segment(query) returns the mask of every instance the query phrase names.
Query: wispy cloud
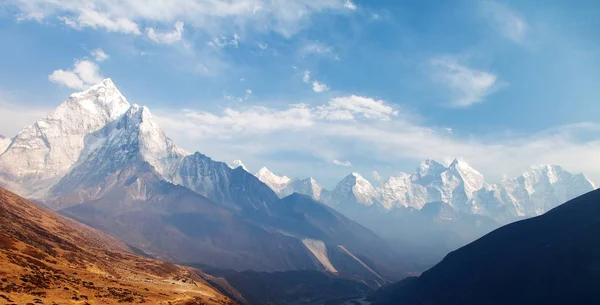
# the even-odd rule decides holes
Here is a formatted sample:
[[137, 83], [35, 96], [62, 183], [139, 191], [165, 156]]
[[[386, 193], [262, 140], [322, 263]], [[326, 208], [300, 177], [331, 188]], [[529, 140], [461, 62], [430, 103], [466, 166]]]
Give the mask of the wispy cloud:
[[91, 54], [97, 62], [101, 62], [106, 60], [109, 59], [110, 56], [101, 49], [99, 48], [92, 51], [91, 50]]
[[480, 7], [482, 14], [494, 29], [508, 39], [516, 43], [521, 44], [525, 42], [529, 27], [528, 23], [522, 15], [505, 4], [497, 1], [489, 0], [481, 1]]
[[310, 71], [306, 70], [303, 72], [302, 81], [307, 84], [310, 83], [311, 78], [311, 74]]
[[451, 101], [451, 106], [462, 107], [467, 107], [477, 103], [483, 102], [484, 98], [499, 89], [500, 85], [498, 76], [491, 72], [470, 67], [461, 61], [458, 57], [445, 55], [431, 59], [429, 63], [430, 69], [432, 79], [446, 87], [450, 92], [452, 96]]
[[146, 28], [146, 34], [148, 38], [157, 43], [167, 44], [171, 44], [181, 40], [183, 35], [184, 29], [184, 23], [180, 21], [175, 23], [174, 30], [170, 32], [160, 32], [152, 28]]
[[308, 41], [310, 42], [305, 42], [301, 44], [299, 51], [299, 55], [303, 57], [316, 56], [330, 58], [338, 60], [340, 59], [338, 55], [334, 52], [332, 47], [322, 42], [316, 41]]
[[[82, 8], [77, 15], [71, 16], [58, 16], [59, 19], [66, 25], [76, 29], [90, 28], [97, 29], [103, 29], [109, 32], [116, 32], [126, 34], [139, 35], [141, 33], [137, 24], [128, 18], [119, 17], [115, 16], [89, 8]], [[44, 16], [44, 13], [38, 12], [28, 12], [36, 16]]]
[[77, 29], [90, 28], [136, 35], [141, 35], [140, 24], [153, 24], [165, 26], [180, 21], [202, 30], [210, 32], [236, 31], [243, 29], [254, 31], [265, 31], [274, 32], [289, 38], [302, 29], [310, 20], [313, 15], [323, 12], [332, 12], [346, 10], [354, 5], [350, 2], [343, 0], [305, 0], [287, 1], [283, 4], [277, 1], [263, 0], [249, 0], [227, 1], [201, 0], [152, 1], [125, 0], [117, 1], [95, 0], [84, 1], [76, 0], [49, 1], [44, 0], [8, 0], [6, 5], [12, 5], [17, 8], [18, 14], [17, 18], [21, 20], [29, 19], [39, 21], [58, 17], [67, 25]]
[[352, 166], [352, 163], [349, 161], [340, 161], [336, 159], [332, 161], [334, 162], [333, 163], [338, 166], [345, 167], [347, 168]]
[[[228, 108], [221, 112], [185, 110], [178, 113], [155, 111], [156, 115], [168, 134], [191, 150], [197, 149], [223, 159], [238, 157], [249, 160], [255, 160], [258, 165], [267, 164], [274, 154], [288, 155], [291, 150], [296, 155], [310, 156], [329, 165], [334, 160], [342, 161], [357, 158], [369, 160], [369, 164], [391, 164], [405, 160], [413, 160], [415, 164], [427, 156], [440, 160], [462, 157], [492, 179], [500, 179], [503, 174], [516, 175], [533, 163], [544, 163], [559, 164], [572, 171], [581, 171], [600, 178], [600, 165], [597, 161], [597, 155], [600, 150], [600, 141], [590, 139], [587, 135], [600, 132], [600, 124], [581, 124], [546, 130], [537, 133], [505, 136], [480, 136], [449, 134], [444, 128], [424, 125], [400, 114], [388, 103], [367, 97], [347, 96], [333, 99], [322, 105], [297, 104], [281, 109], [264, 107]], [[310, 175], [314, 173], [302, 168], [314, 168], [314, 163], [303, 163], [294, 174]], [[303, 162], [291, 156], [286, 162], [292, 164]]]
[[233, 34], [231, 37], [223, 36], [213, 38], [213, 40], [208, 42], [208, 45], [214, 47], [219, 48], [223, 48], [231, 46], [231, 47], [238, 48], [239, 46], [239, 37], [237, 34]]

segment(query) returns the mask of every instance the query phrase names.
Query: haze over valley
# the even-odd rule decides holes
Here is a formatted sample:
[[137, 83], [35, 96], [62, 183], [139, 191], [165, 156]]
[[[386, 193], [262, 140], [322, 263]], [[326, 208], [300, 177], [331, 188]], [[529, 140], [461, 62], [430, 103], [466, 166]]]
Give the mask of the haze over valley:
[[0, 4], [0, 36], [6, 43], [0, 55], [0, 304], [169, 304], [276, 305], [309, 304], [336, 305], [559, 304], [600, 302], [600, 253], [593, 239], [599, 232], [600, 139], [597, 119], [600, 75], [597, 37], [590, 34], [598, 26], [597, 3], [564, 4], [489, 0], [423, 3], [346, 0], [236, 1], [180, 0], [175, 2], [119, 0], [62, 1], [10, 0]]

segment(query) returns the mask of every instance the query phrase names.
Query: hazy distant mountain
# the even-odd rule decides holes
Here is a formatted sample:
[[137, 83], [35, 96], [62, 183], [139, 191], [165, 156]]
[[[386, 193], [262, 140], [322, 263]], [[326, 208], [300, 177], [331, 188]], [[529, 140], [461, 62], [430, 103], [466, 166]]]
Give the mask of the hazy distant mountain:
[[286, 176], [278, 176], [273, 173], [267, 168], [263, 166], [255, 175], [258, 179], [267, 185], [277, 194], [281, 196], [283, 191], [292, 180]]
[[4, 135], [0, 135], [0, 154], [1, 154], [7, 149], [10, 144], [12, 140], [3, 136]]
[[507, 225], [464, 247], [447, 255], [442, 262], [424, 273], [420, 277], [406, 279], [375, 294], [375, 304], [432, 304], [456, 305], [485, 304], [593, 304], [600, 302], [600, 273], [598, 267], [600, 263], [600, 247], [596, 239], [600, 231], [600, 191], [596, 190], [557, 207], [541, 216]]
[[[400, 278], [413, 268], [378, 236], [330, 208], [307, 197], [291, 196], [281, 200], [270, 188], [240, 166], [233, 169], [200, 153], [189, 154], [175, 145], [155, 122], [147, 108], [127, 104], [111, 81], [107, 80], [85, 92], [72, 95], [56, 112], [64, 108], [79, 110], [86, 107], [84, 118], [97, 114], [102, 118], [93, 120], [94, 124], [81, 123], [81, 111], [65, 115], [52, 131], [53, 138], [52, 149], [39, 149], [48, 160], [54, 160], [53, 150], [70, 151], [69, 157], [77, 156], [76, 160], [62, 158], [60, 170], [47, 169], [36, 163], [36, 175], [9, 185], [28, 194], [33, 190], [45, 204], [69, 216], [107, 232], [155, 256], [172, 261], [238, 270], [278, 271], [283, 270], [323, 270], [342, 277], [363, 280], [375, 286]], [[11, 153], [0, 156], [3, 177], [26, 176], [20, 170], [32, 165], [18, 158], [11, 145]], [[72, 135], [63, 126], [78, 124], [94, 126], [76, 133], [71, 141], [57, 140]], [[21, 147], [31, 146], [44, 140], [44, 135], [31, 136], [19, 139]], [[121, 115], [113, 119], [105, 113], [112, 113], [116, 101]], [[5, 166], [11, 159], [23, 167]], [[120, 110], [126, 104], [128, 109]], [[44, 188], [36, 188], [43, 183]]]
[[[60, 303], [70, 303], [115, 304], [144, 302], [182, 304], [234, 304], [231, 300], [224, 296], [205, 282], [200, 271], [146, 258], [135, 254], [139, 251], [107, 235], [82, 224], [40, 207], [0, 188], [0, 267], [2, 280], [0, 284], [1, 298], [8, 304], [31, 304], [50, 300]], [[181, 294], [185, 290], [190, 294]]]
[[340, 181], [333, 190], [324, 190], [318, 186], [318, 192], [309, 186], [308, 180], [285, 180], [285, 187], [277, 186], [280, 195], [295, 192], [306, 194], [318, 199], [372, 230], [422, 259], [424, 264], [437, 262], [446, 253], [480, 237], [503, 224], [542, 214], [561, 203], [594, 189], [594, 185], [582, 174], [570, 174], [558, 166], [545, 165], [536, 167], [516, 178], [504, 180], [497, 184], [489, 184], [480, 173], [464, 161], [456, 159], [447, 166], [430, 159], [420, 163], [413, 174], [401, 174], [391, 177], [381, 185], [376, 187], [358, 173], [352, 173]]

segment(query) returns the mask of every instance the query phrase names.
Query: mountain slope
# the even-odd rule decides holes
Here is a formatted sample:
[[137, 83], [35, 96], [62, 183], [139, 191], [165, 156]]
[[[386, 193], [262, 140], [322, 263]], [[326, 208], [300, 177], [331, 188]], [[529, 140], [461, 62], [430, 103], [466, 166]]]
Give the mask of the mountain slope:
[[0, 157], [0, 184], [27, 197], [34, 198], [42, 198], [49, 187], [61, 178], [78, 159], [83, 148], [85, 135], [103, 128], [108, 123], [118, 118], [129, 108], [129, 104], [110, 79], [104, 81], [81, 93], [74, 93], [53, 112], [43, 119], [31, 125], [24, 127], [13, 140], [11, 145]]
[[600, 247], [596, 239], [600, 231], [600, 191], [596, 190], [572, 200], [552, 210], [541, 216], [507, 225], [460, 249], [451, 253], [440, 263], [417, 278], [408, 279], [381, 291], [375, 296], [376, 304], [529, 304], [592, 304], [600, 302], [600, 292], [597, 288], [600, 284]]
[[[227, 269], [242, 270], [252, 268], [263, 271], [310, 268], [315, 265], [300, 240], [269, 231], [236, 214], [233, 203], [256, 203], [241, 194], [246, 201], [237, 201], [235, 196], [226, 197], [231, 200], [231, 206], [217, 204], [187, 188], [169, 183], [147, 160], [147, 153], [143, 148], [146, 144], [142, 125], [150, 123], [151, 117], [143, 115], [148, 111], [142, 107], [134, 106], [119, 119], [100, 130], [86, 137], [86, 147], [80, 159], [68, 174], [52, 188], [51, 196], [44, 204], [60, 210], [63, 214], [100, 229], [158, 257], [177, 262], [209, 265]], [[253, 189], [234, 186], [240, 183], [234, 174], [253, 176], [240, 168], [231, 171], [224, 163], [217, 163], [227, 176], [215, 175], [223, 178], [228, 182], [220, 185], [236, 190]], [[191, 160], [211, 160], [196, 153], [183, 161], [184, 167]], [[157, 128], [152, 134], [161, 134]], [[271, 194], [274, 203], [277, 199], [275, 195]], [[170, 142], [166, 141], [163, 146], [168, 147]]]
[[233, 302], [209, 286], [205, 282], [196, 270], [138, 256], [126, 245], [98, 231], [39, 207], [5, 190], [0, 188], [0, 298], [7, 302], [20, 304], [52, 301], [61, 303], [66, 302], [115, 304], [134, 302], [145, 302], [155, 304], [233, 304]]

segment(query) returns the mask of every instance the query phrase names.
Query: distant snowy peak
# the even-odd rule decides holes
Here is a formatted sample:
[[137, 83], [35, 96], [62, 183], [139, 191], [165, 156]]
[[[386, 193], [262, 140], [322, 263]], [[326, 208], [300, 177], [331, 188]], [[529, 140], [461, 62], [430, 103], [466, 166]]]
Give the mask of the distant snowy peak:
[[268, 186], [276, 193], [281, 196], [282, 192], [291, 181], [291, 179], [286, 176], [279, 176], [275, 174], [265, 167], [262, 167], [255, 175], [260, 181], [264, 183]]
[[530, 217], [540, 215], [565, 202], [595, 189], [595, 185], [582, 174], [573, 174], [566, 171], [561, 166], [551, 165], [532, 166], [530, 170], [515, 178], [505, 179], [502, 182], [480, 189], [472, 201], [480, 208], [480, 214], [491, 217], [502, 223], [506, 223], [512, 221], [518, 217]]
[[377, 194], [376, 189], [372, 186], [370, 182], [360, 175], [359, 173], [353, 172], [340, 181], [332, 192], [328, 196], [327, 202], [337, 205], [355, 203], [370, 206], [376, 203], [375, 199]]
[[400, 175], [391, 177], [381, 186], [377, 189], [379, 202], [385, 209], [389, 210], [397, 206], [410, 207], [418, 209], [421, 209], [428, 200], [427, 190], [423, 186], [412, 183], [411, 178], [408, 174], [401, 173]]
[[241, 160], [235, 160], [228, 166], [232, 169], [236, 169], [234, 168], [242, 167], [245, 171], [249, 172], [248, 168], [245, 165]]
[[485, 180], [482, 174], [465, 162], [457, 159], [455, 159], [449, 166], [447, 171], [445, 171], [446, 177], [455, 176], [459, 177], [462, 183], [465, 192], [468, 198], [471, 198], [473, 193], [478, 190], [482, 188], [485, 184]]
[[309, 196], [315, 200], [320, 200], [322, 191], [323, 191], [323, 187], [317, 183], [317, 181], [311, 177], [303, 179], [295, 179], [290, 182], [282, 192], [281, 196], [284, 197], [296, 193], [305, 195]]
[[425, 185], [430, 183], [442, 174], [447, 168], [443, 165], [432, 159], [428, 159], [421, 162], [414, 173], [411, 176], [411, 180], [416, 183], [420, 184]]
[[100, 83], [91, 87], [85, 91], [73, 94], [56, 109], [45, 118], [31, 125], [24, 127], [13, 140], [12, 144], [0, 157], [0, 183], [10, 189], [16, 190], [22, 195], [35, 198], [40, 198], [48, 187], [62, 177], [73, 164], [77, 161], [84, 146], [84, 136], [99, 130], [125, 113], [131, 106], [109, 78]]

